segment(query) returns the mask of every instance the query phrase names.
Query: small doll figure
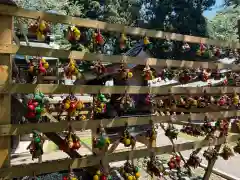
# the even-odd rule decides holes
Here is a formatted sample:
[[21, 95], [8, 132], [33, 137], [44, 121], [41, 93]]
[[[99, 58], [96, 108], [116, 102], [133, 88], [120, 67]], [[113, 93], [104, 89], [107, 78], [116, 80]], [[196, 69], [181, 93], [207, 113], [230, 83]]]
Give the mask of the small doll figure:
[[93, 68], [98, 77], [102, 75], [106, 72], [106, 68], [105, 67], [101, 62], [99, 59], [96, 63], [95, 62]]
[[35, 158], [40, 158], [43, 154], [43, 145], [44, 141], [41, 135], [37, 133], [34, 130], [33, 134], [33, 138], [31, 142], [27, 148], [28, 149], [29, 149], [32, 156], [32, 160], [37, 159]]
[[123, 64], [119, 67], [121, 68], [117, 71], [119, 71], [119, 74], [121, 79], [126, 81], [127, 80], [133, 76], [133, 74], [130, 70], [125, 68]]
[[147, 66], [143, 69], [143, 74], [144, 80], [148, 81], [151, 80], [155, 79], [155, 78], [151, 69], [149, 65], [145, 65]]

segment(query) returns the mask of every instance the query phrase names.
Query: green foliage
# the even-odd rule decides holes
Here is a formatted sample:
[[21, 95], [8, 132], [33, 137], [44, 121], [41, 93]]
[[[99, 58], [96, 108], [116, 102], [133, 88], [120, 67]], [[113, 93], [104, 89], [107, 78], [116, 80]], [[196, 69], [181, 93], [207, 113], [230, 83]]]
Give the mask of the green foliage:
[[235, 7], [240, 6], [240, 0], [225, 0], [225, 5], [228, 6], [234, 6]]
[[237, 21], [240, 14], [240, 8], [238, 8], [228, 7], [228, 8], [217, 13], [217, 15], [211, 20], [209, 20], [208, 24], [208, 28], [209, 34], [211, 38], [224, 40], [231, 41], [238, 41], [238, 37], [237, 32], [238, 31], [237, 26]]

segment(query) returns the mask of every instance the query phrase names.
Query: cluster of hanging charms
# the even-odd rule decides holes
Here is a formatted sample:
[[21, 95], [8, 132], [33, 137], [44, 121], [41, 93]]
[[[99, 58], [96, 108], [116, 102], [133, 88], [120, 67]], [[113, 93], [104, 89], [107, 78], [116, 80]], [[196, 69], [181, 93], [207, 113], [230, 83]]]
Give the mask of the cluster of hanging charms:
[[116, 100], [119, 101], [119, 105], [121, 110], [124, 112], [130, 112], [134, 110], [135, 108], [135, 103], [133, 99], [131, 97], [126, 91], [124, 94], [124, 95], [121, 96]]
[[154, 155], [151, 155], [149, 160], [145, 160], [144, 163], [145, 164], [146, 164], [147, 173], [152, 177], [155, 176], [161, 178], [163, 176], [164, 170], [165, 170], [163, 165], [159, 159]]
[[149, 139], [149, 143], [152, 145], [153, 142], [156, 142], [157, 137], [157, 133], [158, 125], [154, 124], [151, 120], [150, 125], [151, 123], [151, 129], [147, 130], [146, 137], [148, 141]]
[[[100, 163], [100, 168], [98, 169], [93, 177], [93, 180], [113, 180], [113, 179], [112, 175], [108, 172], [109, 170], [106, 170], [103, 166], [101, 160]], [[109, 169], [109, 167], [107, 168]]]
[[103, 94], [99, 92], [95, 98], [94, 96], [94, 113], [98, 114], [102, 114], [106, 113], [107, 109], [107, 104], [110, 100], [106, 98], [107, 97]]
[[71, 167], [70, 166], [68, 175], [63, 177], [63, 180], [78, 180], [77, 176], [76, 176]]
[[92, 68], [97, 76], [97, 78], [101, 78], [99, 77], [105, 74], [103, 73], [106, 73], [106, 68], [105, 67], [100, 60], [97, 60], [92, 67]]
[[202, 124], [201, 129], [202, 130], [204, 134], [208, 134], [215, 131], [215, 125], [214, 127], [205, 115], [203, 126]]
[[218, 130], [220, 134], [219, 136], [221, 137], [226, 136], [228, 135], [229, 123], [230, 122], [226, 119], [221, 119], [216, 121], [215, 126], [216, 130]]
[[178, 133], [179, 135], [179, 130], [172, 125], [174, 124], [169, 124], [165, 132], [165, 135], [172, 140], [177, 139]]
[[33, 98], [29, 100], [28, 99], [27, 106], [27, 111], [26, 118], [33, 120], [35, 120], [39, 121], [44, 113], [46, 112], [45, 104], [47, 101], [44, 94], [40, 92], [36, 92], [33, 96]]
[[136, 144], [136, 140], [135, 137], [130, 134], [128, 124], [126, 123], [122, 136], [120, 140], [120, 142], [126, 147], [130, 147], [130, 145], [132, 149], [134, 148]]
[[138, 167], [131, 163], [130, 162], [128, 159], [124, 164], [124, 166], [120, 168], [120, 172], [121, 176], [125, 179], [123, 180], [138, 180], [140, 178], [140, 174], [139, 169]]
[[101, 124], [97, 131], [97, 136], [93, 138], [93, 144], [94, 148], [98, 149], [99, 151], [104, 150], [106, 151], [108, 148], [110, 144], [110, 140], [108, 136], [105, 131], [104, 127]]
[[67, 36], [67, 40], [72, 43], [73, 43], [80, 40], [81, 34], [80, 30], [76, 27], [74, 26], [70, 26], [68, 27]]
[[170, 159], [168, 163], [169, 168], [170, 170], [175, 169], [179, 169], [181, 165], [181, 162], [182, 160], [180, 156], [176, 154], [173, 154], [173, 155]]
[[219, 154], [219, 156], [221, 156], [224, 160], [228, 160], [230, 157], [234, 156], [234, 153], [232, 149], [226, 144], [225, 144], [222, 150]]
[[211, 50], [202, 43], [200, 43], [199, 47], [196, 53], [196, 55], [201, 57], [208, 58], [212, 57], [212, 53]]
[[209, 147], [208, 148], [208, 149], [204, 151], [203, 156], [207, 161], [211, 161], [213, 159], [217, 157], [218, 153], [215, 148]]
[[180, 131], [187, 134], [193, 136], [197, 136], [195, 137], [199, 136], [202, 136], [203, 134], [202, 129], [201, 131], [201, 127], [192, 124], [190, 118], [188, 122], [186, 126], [185, 124], [182, 129]]
[[121, 34], [119, 40], [119, 49], [122, 51], [126, 50], [129, 46], [129, 42], [127, 37], [126, 36], [124, 32], [122, 33]]
[[148, 64], [147, 64], [143, 70], [143, 74], [142, 74], [144, 78], [145, 81], [147, 81], [155, 79], [155, 77], [153, 73], [153, 72]]
[[179, 74], [179, 75], [178, 79], [181, 84], [185, 84], [191, 81], [192, 79], [193, 81], [193, 75], [192, 75], [190, 70], [188, 69], [183, 69]]
[[237, 146], [234, 146], [233, 150], [235, 151], [233, 152], [240, 154], [240, 139], [239, 139], [236, 145]]
[[192, 49], [191, 48], [188, 43], [184, 42], [186, 43], [183, 43], [182, 48], [182, 52], [185, 52], [183, 53], [188, 52]]
[[80, 76], [80, 73], [77, 65], [75, 60], [74, 59], [70, 59], [68, 64], [64, 67], [64, 71], [65, 77], [66, 77], [70, 79], [75, 79]]
[[32, 23], [28, 29], [28, 31], [35, 34], [38, 40], [43, 41], [47, 38], [46, 37], [50, 32], [50, 27], [48, 23], [46, 21], [42, 20], [40, 18], [36, 21], [34, 22], [36, 23]]
[[74, 117], [77, 115], [77, 111], [78, 111], [82, 110], [85, 106], [83, 102], [77, 99], [77, 97], [73, 94], [71, 93], [63, 99], [61, 103], [61, 112], [65, 111], [69, 114], [68, 115], [69, 118]]
[[67, 130], [66, 135], [64, 139], [64, 143], [61, 145], [60, 149], [65, 152], [68, 152], [70, 149], [70, 151], [74, 150], [78, 150], [81, 147], [80, 138], [77, 136], [72, 127], [70, 123], [69, 126]]
[[148, 37], [145, 35], [143, 39], [143, 43], [145, 47], [145, 48], [152, 49], [153, 46]]
[[128, 80], [128, 79], [133, 77], [133, 73], [129, 70], [131, 69], [127, 69], [124, 64], [121, 64], [120, 67], [120, 69], [118, 70], [120, 78], [120, 79], [125, 81]]
[[199, 167], [202, 161], [202, 160], [198, 155], [197, 157], [198, 150], [194, 151], [193, 151], [190, 156], [188, 160], [187, 161], [187, 165], [191, 167], [195, 168]]
[[[36, 59], [30, 60], [30, 62], [28, 64], [28, 71], [31, 75], [35, 76], [42, 75], [46, 75], [47, 71], [49, 67], [49, 65], [47, 61], [45, 61], [47, 60], [41, 57], [40, 58], [38, 57], [34, 58]], [[37, 62], [34, 62], [35, 61]]]
[[30, 153], [32, 156], [32, 160], [36, 159], [37, 157], [40, 161], [42, 154], [43, 156], [43, 146], [44, 140], [42, 136], [38, 133], [35, 131], [33, 131], [33, 138], [31, 142], [27, 148], [28, 150], [29, 148]]

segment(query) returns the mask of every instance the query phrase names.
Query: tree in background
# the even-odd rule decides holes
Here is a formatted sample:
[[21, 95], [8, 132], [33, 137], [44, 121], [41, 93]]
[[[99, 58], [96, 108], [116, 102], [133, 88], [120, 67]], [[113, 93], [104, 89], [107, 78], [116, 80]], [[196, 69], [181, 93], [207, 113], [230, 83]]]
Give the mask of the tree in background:
[[238, 41], [238, 37], [237, 32], [238, 31], [237, 24], [238, 19], [240, 19], [240, 8], [234, 8], [231, 6], [232, 7], [227, 7], [227, 8], [223, 10], [218, 12], [216, 16], [211, 20], [209, 20], [208, 24], [208, 28], [209, 34], [211, 38], [224, 40], [233, 41]]
[[228, 6], [234, 6], [235, 7], [240, 6], [240, 0], [225, 0], [225, 5]]

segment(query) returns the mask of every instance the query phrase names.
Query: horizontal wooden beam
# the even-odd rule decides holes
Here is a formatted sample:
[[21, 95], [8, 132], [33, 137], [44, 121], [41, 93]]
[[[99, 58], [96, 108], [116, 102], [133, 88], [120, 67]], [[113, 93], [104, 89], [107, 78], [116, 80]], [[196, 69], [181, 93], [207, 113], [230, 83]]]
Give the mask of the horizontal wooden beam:
[[[221, 112], [196, 113], [189, 114], [170, 116], [150, 116], [138, 117], [120, 118], [97, 120], [76, 121], [72, 121], [72, 125], [75, 130], [81, 130], [94, 129], [98, 128], [102, 124], [105, 128], [124, 126], [127, 121], [129, 126], [144, 125], [149, 124], [151, 119], [155, 123], [160, 123], [173, 122], [171, 123], [185, 122], [189, 120], [203, 120], [207, 117], [212, 120], [216, 120], [222, 118], [232, 117], [236, 117], [240, 116], [240, 111], [223, 111]], [[69, 123], [68, 121], [62, 121], [57, 123], [52, 123], [22, 124], [0, 125], [0, 136], [19, 135], [24, 134], [28, 134], [32, 132], [32, 130], [36, 130], [43, 133], [50, 132], [60, 132], [65, 130]]]
[[82, 27], [98, 29], [108, 31], [112, 31], [121, 33], [124, 32], [127, 34], [134, 35], [143, 36], [145, 35], [149, 37], [161, 39], [168, 39], [172, 40], [179, 41], [194, 43], [201, 43], [223, 47], [238, 48], [240, 48], [240, 44], [236, 42], [231, 42], [216, 40], [205, 38], [193, 36], [179, 34], [160, 31], [140, 28], [136, 27], [125, 26], [121, 24], [111, 24], [100, 21], [85, 19], [72, 17], [64, 15], [60, 15], [38, 11], [28, 10], [18, 7], [11, 6], [5, 5], [0, 5], [0, 14], [33, 19], [38, 19], [39, 17], [44, 20], [54, 23], [68, 24], [72, 25], [76, 25]]
[[[69, 165], [72, 169], [77, 168], [82, 168], [90, 166], [98, 165], [100, 161], [105, 159], [109, 162], [114, 162], [126, 160], [131, 152], [131, 157], [135, 159], [144, 157], [148, 156], [152, 153], [149, 149], [145, 148], [143, 149], [139, 149], [132, 151], [115, 152], [115, 153], [108, 154], [104, 157], [91, 155], [86, 157], [74, 159], [69, 159], [49, 161], [41, 163], [34, 163], [26, 165], [21, 165], [13, 166], [9, 168], [4, 168], [0, 169], [0, 177], [6, 179], [10, 179], [14, 177], [19, 177], [28, 176], [31, 174], [39, 175], [40, 174], [55, 172], [69, 169]], [[199, 148], [209, 146], [209, 140], [198, 140], [198, 141], [182, 143], [183, 144], [175, 144], [175, 149], [177, 152]], [[223, 138], [215, 139], [210, 145], [217, 145], [225, 143], [225, 141], [229, 142], [233, 142], [237, 141], [240, 137], [240, 135], [230, 135], [227, 139]], [[152, 148], [156, 155], [164, 154], [168, 153], [172, 153], [173, 145], [167, 145], [165, 146]]]
[[102, 62], [121, 63], [125, 63], [141, 65], [149, 64], [151, 66], [157, 66], [167, 68], [167, 67], [186, 68], [200, 68], [198, 67], [213, 69], [230, 69], [233, 71], [240, 71], [240, 66], [238, 65], [208, 62], [195, 61], [179, 60], [162, 59], [152, 58], [148, 58], [142, 59], [138, 57], [134, 57], [117, 55], [108, 55], [92, 53], [88, 53], [79, 51], [72, 51], [55, 49], [47, 48], [34, 47], [22, 46], [18, 47], [14, 45], [7, 45], [7, 47], [4, 46], [6, 45], [0, 45], [0, 49], [0, 53], [10, 53], [14, 54], [17, 53], [23, 55], [27, 55], [32, 56], [39, 55], [48, 57], [65, 58], [71, 58], [79, 60], [92, 61], [101, 60]]
[[212, 95], [223, 94], [227, 94], [240, 93], [240, 87], [183, 87], [162, 87], [134, 86], [110, 86], [88, 85], [79, 85], [71, 86], [73, 85], [51, 84], [13, 84], [11, 85], [0, 85], [0, 92], [5, 93], [9, 92], [13, 94], [16, 93], [21, 93], [26, 94], [33, 93], [38, 90], [46, 94], [67, 94], [71, 93], [80, 94], [97, 94], [100, 92], [104, 94], [123, 94], [126, 92], [129, 94], [145, 94], [149, 93], [150, 94], [167, 95], [171, 94], [178, 95], [200, 95], [205, 94]]

